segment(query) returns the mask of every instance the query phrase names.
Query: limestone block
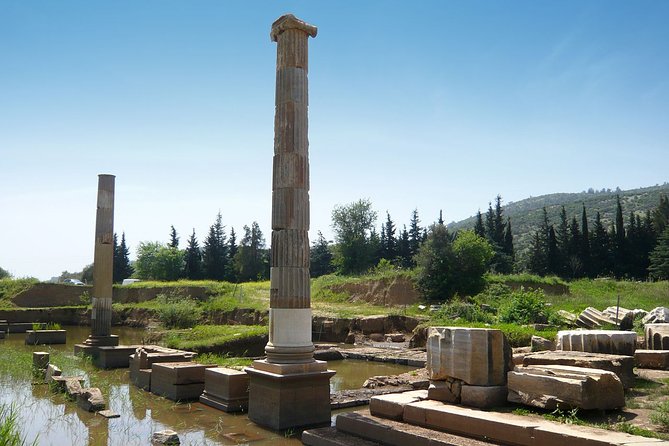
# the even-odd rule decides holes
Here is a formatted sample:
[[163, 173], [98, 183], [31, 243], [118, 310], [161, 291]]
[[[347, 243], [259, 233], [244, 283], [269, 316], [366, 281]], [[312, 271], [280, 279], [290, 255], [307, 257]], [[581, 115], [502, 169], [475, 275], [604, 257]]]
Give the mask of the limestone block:
[[592, 307], [587, 307], [578, 317], [576, 323], [578, 326], [588, 329], [597, 329], [609, 327], [616, 327], [617, 325], [615, 321], [602, 312]]
[[62, 372], [60, 368], [53, 364], [49, 364], [46, 370], [45, 377], [47, 383], [50, 383], [55, 376], [61, 376]]
[[427, 346], [427, 368], [430, 379], [435, 380], [443, 380], [449, 377], [459, 379], [470, 385], [503, 385], [506, 381], [506, 373], [511, 362], [511, 351], [502, 331], [493, 329], [448, 327], [430, 327], [428, 331]]
[[566, 366], [545, 365], [534, 365], [536, 366], [516, 367], [514, 371], [508, 373], [508, 401], [543, 408], [548, 410], [578, 408], [587, 410], [592, 409], [606, 410], [619, 408], [625, 405], [623, 385], [620, 380], [614, 373], [603, 370]]
[[555, 342], [549, 340], [542, 337], [533, 335], [531, 338], [531, 351], [534, 352], [544, 351], [549, 350], [547, 351], [555, 350]]
[[180, 441], [177, 432], [170, 430], [164, 430], [152, 433], [151, 445], [167, 445], [169, 446], [180, 445]]
[[577, 321], [578, 317], [577, 315], [572, 313], [565, 310], [559, 310], [558, 309], [557, 314], [562, 320], [565, 324], [566, 325], [571, 326], [575, 326]]
[[281, 188], [273, 191], [272, 196], [272, 229], [276, 230], [288, 229], [309, 230], [309, 195], [308, 190], [301, 188]]
[[291, 102], [277, 104], [276, 109], [274, 127], [275, 131], [274, 146], [275, 154], [292, 152], [304, 155], [308, 154], [308, 139], [306, 130], [307, 126], [307, 104], [303, 104]]
[[210, 368], [205, 370], [205, 383], [204, 392], [200, 397], [200, 402], [227, 412], [233, 412], [245, 410], [248, 406], [248, 396], [249, 378], [247, 372], [221, 367]]
[[281, 248], [275, 249], [271, 251], [272, 259], [271, 265], [275, 266], [305, 268], [309, 268], [310, 253], [309, 244], [308, 231], [295, 229], [285, 229], [278, 231], [272, 231], [272, 246]]
[[270, 294], [271, 308], [308, 308], [310, 300], [310, 284], [309, 269], [305, 267], [300, 268], [292, 267], [272, 267], [270, 270]]
[[80, 386], [83, 386], [84, 381], [84, 377], [75, 377], [53, 376], [50, 385], [52, 391], [57, 392], [63, 393], [67, 392], [67, 388], [68, 382], [73, 381], [78, 382]]
[[648, 324], [669, 323], [669, 308], [665, 307], [656, 307], [647, 314], [642, 320], [642, 324]]
[[151, 380], [151, 392], [175, 401], [182, 401], [198, 399], [204, 390], [204, 373], [206, 368], [215, 367], [215, 365], [206, 365], [189, 362], [182, 362], [180, 363], [155, 363], [152, 365]]
[[74, 401], [77, 397], [83, 390], [81, 383], [78, 379], [71, 379], [69, 380], [65, 380], [65, 392], [69, 400]]
[[669, 350], [669, 323], [659, 323], [655, 324], [647, 324], [644, 326], [645, 342], [645, 348], [649, 350]]
[[602, 313], [607, 316], [616, 323], [620, 330], [627, 330], [632, 329], [634, 321], [636, 317], [636, 310], [631, 310], [621, 307], [612, 306], [605, 308]]
[[104, 398], [99, 388], [84, 388], [76, 397], [77, 401], [77, 405], [83, 409], [90, 412], [94, 412], [104, 410], [106, 405]]
[[508, 390], [506, 386], [477, 386], [463, 385], [461, 389], [461, 404], [467, 406], [485, 409], [506, 405], [507, 397]]
[[641, 350], [639, 349], [635, 351], [634, 359], [636, 367], [643, 368], [654, 369], [669, 370], [669, 350]]
[[424, 390], [419, 390], [413, 391], [375, 396], [370, 399], [370, 413], [375, 416], [396, 420], [402, 420], [403, 417], [404, 407], [408, 404], [423, 400], [427, 398], [428, 392]]
[[50, 354], [47, 352], [33, 352], [32, 358], [33, 360], [33, 369], [42, 370], [46, 369], [49, 364], [50, 358]]
[[586, 352], [633, 356], [636, 345], [636, 333], [628, 331], [602, 330], [564, 330], [557, 333], [557, 350], [572, 351], [581, 351]]
[[440, 381], [431, 381], [428, 388], [428, 399], [433, 400], [451, 403], [459, 403], [461, 398], [461, 393], [462, 381], [448, 377], [446, 380]]
[[634, 365], [634, 359], [629, 356], [604, 354], [573, 351], [545, 351], [525, 355], [519, 365], [560, 365], [585, 368], [606, 370], [615, 373], [621, 381], [625, 389], [633, 387], [635, 382]]

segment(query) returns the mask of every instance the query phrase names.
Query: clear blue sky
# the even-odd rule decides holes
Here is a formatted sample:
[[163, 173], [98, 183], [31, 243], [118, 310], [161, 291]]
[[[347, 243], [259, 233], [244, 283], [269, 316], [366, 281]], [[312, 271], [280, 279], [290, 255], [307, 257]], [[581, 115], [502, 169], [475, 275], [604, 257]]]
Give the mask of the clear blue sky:
[[117, 175], [115, 231], [125, 231], [133, 252], [140, 241], [167, 241], [170, 225], [176, 226], [184, 244], [193, 227], [201, 242], [219, 209], [229, 232], [257, 220], [269, 241], [274, 99], [275, 44], [269, 40], [270, 24], [287, 11], [319, 27], [318, 36], [310, 41], [310, 132], [312, 240], [319, 229], [331, 238], [330, 217], [333, 206], [369, 197], [382, 222], [387, 209], [400, 228], [417, 207], [424, 224], [435, 221], [441, 208], [447, 221], [460, 220], [484, 208], [499, 192], [507, 202], [552, 192], [575, 192], [590, 188], [634, 188], [668, 181], [669, 112], [669, 1], [404, 1], [259, 1], [0, 1], [0, 266], [17, 276], [35, 276], [45, 280], [65, 270], [77, 271], [92, 261], [97, 173]]

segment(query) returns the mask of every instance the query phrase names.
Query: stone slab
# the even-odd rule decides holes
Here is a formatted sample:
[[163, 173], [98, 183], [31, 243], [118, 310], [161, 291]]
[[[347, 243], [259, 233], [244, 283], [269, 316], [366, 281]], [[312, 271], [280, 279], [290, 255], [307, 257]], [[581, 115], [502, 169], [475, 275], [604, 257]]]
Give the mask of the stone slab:
[[230, 413], [241, 412], [246, 412], [248, 409], [248, 397], [239, 399], [223, 399], [213, 395], [209, 394], [205, 391], [199, 396], [199, 402], [222, 411]]
[[327, 427], [323, 428], [311, 429], [302, 433], [301, 440], [304, 445], [311, 446], [382, 446], [380, 443], [368, 440], [352, 435], [340, 432], [334, 427]]
[[669, 370], [669, 350], [645, 350], [637, 349], [635, 353], [634, 359], [636, 367], [652, 369]]
[[507, 386], [477, 386], [463, 385], [461, 389], [461, 404], [466, 406], [480, 408], [491, 408], [506, 405], [508, 391]]
[[57, 392], [66, 393], [67, 391], [67, 382], [71, 380], [77, 381], [82, 387], [85, 381], [83, 377], [59, 376], [53, 376], [50, 384], [53, 391]]
[[25, 333], [29, 330], [33, 330], [33, 323], [29, 322], [25, 323], [16, 322], [14, 323], [9, 323], [5, 326], [7, 334], [8, 333]]
[[453, 403], [459, 403], [461, 400], [462, 381], [453, 379], [449, 379], [441, 381], [431, 381], [428, 388], [428, 399], [444, 402]]
[[213, 367], [205, 370], [205, 393], [212, 395], [224, 400], [233, 399], [248, 399], [248, 394], [249, 378], [246, 372], [223, 367]]
[[625, 433], [583, 426], [554, 423], [546, 423], [534, 429], [535, 444], [543, 446], [563, 446], [567, 444], [570, 446], [620, 446], [624, 445], [635, 446], [667, 446], [669, 443], [661, 440], [631, 435]]
[[103, 396], [99, 388], [85, 388], [80, 392], [76, 396], [77, 405], [81, 408], [87, 411], [91, 412], [95, 412], [100, 411], [105, 409], [106, 404]]
[[508, 401], [524, 404], [549, 410], [578, 408], [587, 410], [594, 409], [606, 410], [624, 407], [625, 403], [623, 386], [619, 378], [613, 373], [609, 371], [576, 367], [553, 365], [534, 365], [523, 367], [518, 367], [508, 374]]
[[635, 382], [634, 365], [635, 365], [633, 357], [629, 356], [575, 351], [555, 351], [547, 352], [540, 352], [532, 353], [523, 357], [521, 364], [525, 366], [534, 365], [561, 365], [606, 370], [610, 371], [616, 374], [622, 382], [625, 389], [632, 388]]
[[25, 345], [41, 345], [62, 344], [66, 344], [66, 330], [27, 330], [26, 332]]
[[246, 369], [250, 379], [248, 416], [250, 420], [263, 426], [278, 430], [307, 426], [330, 425], [330, 378], [336, 373], [331, 370], [300, 374], [279, 375], [250, 367]]
[[255, 369], [279, 375], [301, 374], [310, 373], [315, 373], [327, 371], [327, 362], [315, 360], [315, 361], [307, 363], [289, 364], [283, 364], [271, 363], [266, 360], [257, 360], [252, 362], [252, 367]]
[[368, 411], [360, 411], [337, 415], [336, 426], [338, 431], [378, 442], [387, 446], [487, 446], [491, 443], [451, 434], [392, 420], [380, 418], [370, 415]]
[[151, 392], [157, 395], [162, 396], [173, 401], [187, 401], [198, 400], [204, 389], [204, 383], [199, 383], [181, 384], [179, 385], [166, 383], [161, 381], [156, 381], [152, 376], [151, 388]]
[[396, 420], [402, 420], [403, 416], [404, 408], [407, 404], [427, 399], [428, 395], [428, 391], [424, 390], [419, 390], [393, 394], [382, 395], [373, 397], [370, 400], [370, 413], [374, 416]]
[[618, 355], [633, 356], [636, 348], [636, 344], [637, 336], [635, 332], [627, 331], [603, 330], [564, 330], [557, 333], [557, 350], [576, 351], [611, 354]]
[[506, 373], [511, 362], [511, 351], [501, 330], [478, 328], [444, 327], [429, 327], [427, 341], [427, 367], [430, 380], [442, 380], [450, 377], [459, 379], [470, 385], [504, 385], [506, 381]]
[[50, 354], [47, 352], [33, 352], [32, 357], [33, 365], [33, 369], [41, 370], [46, 369], [49, 364], [50, 360]]
[[111, 410], [102, 410], [97, 412], [97, 414], [105, 418], [110, 419], [116, 418], [120, 418], [120, 414], [117, 413]]

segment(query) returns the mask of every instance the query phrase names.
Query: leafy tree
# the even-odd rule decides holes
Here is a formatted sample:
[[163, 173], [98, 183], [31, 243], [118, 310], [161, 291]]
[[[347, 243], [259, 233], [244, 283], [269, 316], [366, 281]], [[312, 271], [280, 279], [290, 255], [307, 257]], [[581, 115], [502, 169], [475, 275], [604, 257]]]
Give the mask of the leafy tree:
[[177, 234], [177, 232], [173, 225], [171, 226], [170, 235], [170, 242], [168, 243], [168, 247], [178, 249], [179, 243], [179, 238]]
[[483, 238], [478, 236], [472, 231], [461, 231], [456, 235], [453, 245], [453, 252], [455, 261], [455, 265], [452, 269], [454, 275], [453, 279], [455, 291], [460, 294], [465, 295], [475, 295], [482, 291], [485, 287], [485, 283], [484, 275], [487, 271], [489, 262], [493, 259], [494, 253], [492, 246]]
[[11, 278], [11, 274], [7, 271], [4, 269], [0, 267], [0, 279]]
[[125, 238], [125, 234], [123, 231], [120, 246], [117, 242], [117, 235], [114, 233], [114, 246], [113, 269], [113, 282], [120, 283], [125, 279], [131, 277], [134, 272], [134, 270], [130, 264], [129, 255], [129, 249], [127, 246]]
[[374, 255], [374, 247], [371, 240], [372, 231], [377, 215], [372, 209], [371, 201], [362, 199], [347, 205], [336, 206], [332, 212], [332, 226], [337, 244], [335, 248], [335, 265], [342, 274], [358, 274], [368, 270], [373, 265]]
[[210, 228], [209, 232], [204, 242], [203, 257], [204, 278], [215, 280], [224, 280], [228, 261], [225, 230], [222, 222], [222, 214], [219, 212], [214, 223]]
[[648, 269], [650, 277], [657, 280], [669, 280], [669, 225], [660, 236], [657, 245], [650, 255], [650, 265]]
[[266, 279], [269, 265], [264, 237], [257, 222], [254, 221], [249, 229], [245, 224], [244, 228], [244, 235], [241, 241], [234, 259], [234, 263], [237, 274], [237, 278], [241, 281], [254, 281]]
[[137, 260], [135, 264], [137, 278], [148, 280], [171, 281], [178, 280], [183, 269], [184, 257], [183, 252], [177, 249], [168, 247], [158, 242], [140, 242], [137, 252]]
[[187, 279], [194, 280], [198, 280], [202, 278], [202, 255], [198, 240], [197, 240], [194, 228], [193, 231], [187, 243], [187, 247], [185, 252], [184, 275]]
[[92, 284], [93, 282], [93, 264], [89, 264], [83, 268], [81, 275], [81, 279], [84, 283], [88, 284]]
[[323, 275], [332, 273], [334, 270], [333, 263], [333, 256], [328, 242], [323, 235], [319, 230], [317, 239], [313, 244], [310, 250], [310, 277], [319, 277]]

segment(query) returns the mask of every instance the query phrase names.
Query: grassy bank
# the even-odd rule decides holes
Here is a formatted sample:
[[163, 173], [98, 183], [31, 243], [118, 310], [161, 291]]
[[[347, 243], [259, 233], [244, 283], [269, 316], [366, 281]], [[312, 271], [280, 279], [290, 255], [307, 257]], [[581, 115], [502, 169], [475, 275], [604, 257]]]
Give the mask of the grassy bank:
[[215, 351], [224, 353], [228, 346], [232, 343], [249, 341], [253, 338], [259, 338], [267, 336], [269, 327], [253, 325], [249, 326], [241, 325], [197, 325], [191, 329], [177, 330], [171, 330], [166, 332], [162, 338], [161, 343], [168, 347], [172, 348], [188, 350], [199, 352], [210, 352]]

